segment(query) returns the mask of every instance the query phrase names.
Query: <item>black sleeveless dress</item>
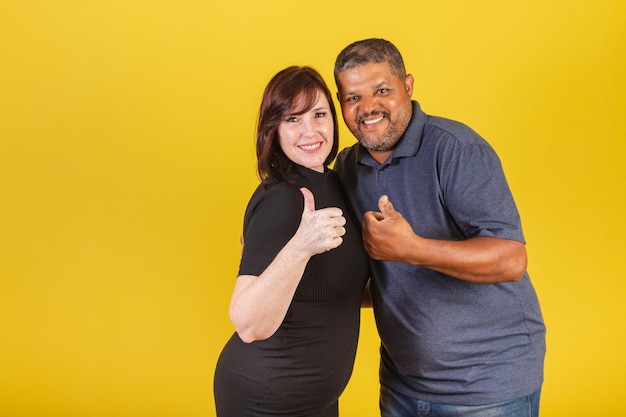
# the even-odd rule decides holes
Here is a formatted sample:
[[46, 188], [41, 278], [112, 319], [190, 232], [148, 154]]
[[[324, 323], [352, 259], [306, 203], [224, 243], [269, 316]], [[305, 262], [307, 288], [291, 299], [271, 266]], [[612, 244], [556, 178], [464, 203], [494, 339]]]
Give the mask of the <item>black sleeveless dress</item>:
[[304, 201], [299, 188], [305, 186], [314, 194], [316, 209], [333, 206], [341, 208], [347, 220], [344, 242], [336, 249], [311, 257], [283, 322], [274, 335], [267, 339], [246, 344], [235, 333], [226, 344], [218, 360], [214, 378], [214, 391], [217, 417], [293, 416], [335, 417], [338, 412], [338, 399], [348, 381], [353, 369], [360, 323], [360, 300], [369, 274], [368, 259], [362, 244], [360, 232], [351, 214], [336, 174], [328, 169], [324, 174], [296, 165], [292, 183], [284, 182], [275, 185], [266, 190], [260, 185], [249, 202], [244, 219], [244, 235], [245, 241], [239, 275], [260, 275], [295, 232], [300, 222]]

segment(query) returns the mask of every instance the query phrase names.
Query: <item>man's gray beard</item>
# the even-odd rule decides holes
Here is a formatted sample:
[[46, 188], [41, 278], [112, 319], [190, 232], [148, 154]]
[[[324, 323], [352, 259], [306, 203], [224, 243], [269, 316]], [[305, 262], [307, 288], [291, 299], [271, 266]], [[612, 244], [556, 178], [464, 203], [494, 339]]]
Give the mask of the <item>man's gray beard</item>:
[[363, 136], [359, 134], [357, 137], [362, 146], [369, 150], [377, 152], [383, 152], [391, 150], [395, 147], [401, 137], [398, 133], [396, 128], [392, 127], [384, 136], [381, 141], [377, 141], [377, 143], [372, 144]]

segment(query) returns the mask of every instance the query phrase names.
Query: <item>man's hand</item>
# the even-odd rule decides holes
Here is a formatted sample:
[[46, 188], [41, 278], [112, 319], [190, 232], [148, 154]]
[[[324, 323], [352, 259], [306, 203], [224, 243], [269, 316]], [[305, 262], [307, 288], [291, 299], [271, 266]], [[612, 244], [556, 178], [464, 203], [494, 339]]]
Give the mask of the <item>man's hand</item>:
[[363, 220], [363, 239], [366, 250], [372, 258], [378, 260], [407, 262], [406, 256], [408, 251], [411, 246], [416, 244], [416, 240], [421, 239], [414, 232], [411, 226], [404, 218], [400, 212], [396, 211], [386, 195], [380, 197], [378, 204], [380, 212], [376, 212], [370, 211], [365, 213]]
[[527, 260], [525, 246], [522, 242], [492, 237], [478, 237], [457, 241], [426, 239], [416, 234], [410, 225], [399, 212], [395, 210], [388, 197], [383, 195], [379, 200], [379, 212], [366, 212], [363, 221], [363, 237], [365, 248], [372, 258], [378, 260], [403, 262], [428, 268], [465, 281], [486, 284], [520, 280], [525, 271]]

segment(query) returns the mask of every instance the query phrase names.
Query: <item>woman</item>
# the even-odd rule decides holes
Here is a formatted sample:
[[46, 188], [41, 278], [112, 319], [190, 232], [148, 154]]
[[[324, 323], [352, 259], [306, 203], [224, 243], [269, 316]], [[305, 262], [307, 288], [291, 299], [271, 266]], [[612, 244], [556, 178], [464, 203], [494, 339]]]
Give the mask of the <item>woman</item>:
[[358, 339], [361, 297], [368, 278], [368, 262], [357, 227], [352, 218], [336, 174], [326, 167], [337, 155], [338, 145], [337, 116], [329, 90], [320, 75], [313, 68], [292, 66], [281, 71], [271, 79], [263, 95], [257, 128], [257, 155], [260, 184], [249, 201], [244, 220], [244, 244], [239, 273], [230, 303], [230, 317], [236, 331], [223, 349], [216, 368], [214, 383], [217, 417], [300, 416], [330, 417], [338, 415], [338, 398], [344, 389], [352, 372]]

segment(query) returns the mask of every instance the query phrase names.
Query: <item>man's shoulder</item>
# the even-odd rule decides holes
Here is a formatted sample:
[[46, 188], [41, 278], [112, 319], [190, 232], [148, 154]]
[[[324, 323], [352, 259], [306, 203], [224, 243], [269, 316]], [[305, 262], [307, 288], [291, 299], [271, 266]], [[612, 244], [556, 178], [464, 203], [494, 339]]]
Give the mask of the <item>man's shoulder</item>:
[[356, 143], [351, 146], [345, 148], [340, 151], [336, 158], [333, 170], [341, 176], [342, 172], [354, 165], [357, 161], [359, 144]]
[[428, 115], [425, 127], [425, 134], [437, 134], [457, 141], [463, 144], [478, 143], [485, 143], [484, 139], [473, 129], [463, 122], [439, 116], [434, 116]]
[[358, 142], [344, 148], [339, 152], [338, 157], [338, 158], [341, 157], [345, 158], [349, 155], [356, 155], [356, 153], [359, 147], [359, 143]]

